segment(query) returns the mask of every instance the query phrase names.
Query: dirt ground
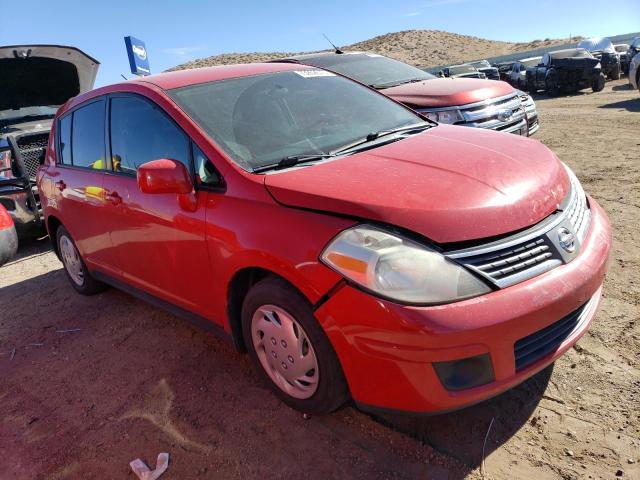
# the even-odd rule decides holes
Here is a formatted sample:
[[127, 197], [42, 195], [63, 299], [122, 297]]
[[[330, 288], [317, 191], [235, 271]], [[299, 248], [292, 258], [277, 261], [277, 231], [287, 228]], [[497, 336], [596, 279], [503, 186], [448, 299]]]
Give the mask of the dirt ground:
[[569, 352], [552, 366], [520, 386], [492, 400], [455, 413], [425, 418], [398, 416], [372, 417], [349, 406], [331, 415], [306, 419], [280, 402], [259, 382], [246, 356], [237, 355], [229, 345], [179, 319], [114, 289], [93, 297], [78, 296], [68, 284], [58, 261], [43, 239], [23, 245], [18, 258], [0, 270], [0, 479], [134, 478], [127, 464], [138, 456], [154, 466], [157, 453], [167, 451], [171, 456], [169, 469], [162, 479], [220, 478], [412, 478], [429, 479], [488, 478], [503, 479], [640, 478], [640, 192], [640, 95], [621, 81], [608, 83], [604, 91], [553, 99], [537, 98], [542, 126], [536, 137], [572, 166], [588, 191], [605, 207], [615, 227], [614, 249], [603, 304], [590, 332]]

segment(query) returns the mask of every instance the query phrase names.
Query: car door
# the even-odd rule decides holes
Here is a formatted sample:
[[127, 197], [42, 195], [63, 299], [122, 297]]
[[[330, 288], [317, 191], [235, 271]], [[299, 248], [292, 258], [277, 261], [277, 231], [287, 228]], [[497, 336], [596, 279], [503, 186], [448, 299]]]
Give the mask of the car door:
[[106, 173], [103, 186], [109, 204], [103, 217], [104, 228], [109, 231], [117, 265], [120, 270], [120, 279], [133, 286], [169, 302], [204, 316], [210, 311], [207, 299], [212, 280], [212, 272], [205, 240], [205, 219], [206, 191], [195, 192], [197, 199], [194, 211], [181, 207], [176, 194], [144, 194], [138, 189], [136, 176], [137, 168], [146, 162], [163, 158], [169, 158], [182, 162], [193, 176], [191, 140], [161, 108], [146, 98], [132, 94], [112, 95], [109, 99], [109, 122], [111, 170]]
[[105, 98], [100, 98], [82, 105], [59, 119], [57, 125], [58, 163], [51, 179], [54, 185], [54, 201], [64, 226], [70, 233], [89, 268], [98, 267], [111, 270], [110, 254], [111, 239], [103, 229], [101, 223], [101, 210], [106, 206], [102, 188], [106, 164], [105, 133]]

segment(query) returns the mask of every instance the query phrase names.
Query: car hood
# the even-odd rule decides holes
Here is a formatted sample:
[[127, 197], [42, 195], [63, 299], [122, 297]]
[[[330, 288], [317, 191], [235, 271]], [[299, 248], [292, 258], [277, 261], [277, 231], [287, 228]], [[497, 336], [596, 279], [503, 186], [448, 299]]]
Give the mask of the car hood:
[[419, 82], [406, 84], [381, 90], [386, 95], [400, 102], [413, 107], [424, 108], [437, 108], [463, 105], [512, 94], [514, 89], [507, 83], [502, 81], [466, 78], [438, 78]]
[[13, 46], [0, 46], [0, 111], [21, 109], [27, 107], [61, 105], [74, 96], [92, 89], [100, 63], [75, 47], [51, 45], [15, 45]]
[[551, 151], [537, 141], [510, 134], [455, 126], [441, 125], [427, 131], [387, 145], [339, 159], [265, 175], [265, 185], [276, 201], [288, 206], [335, 213], [390, 224], [416, 232], [438, 243], [457, 242], [497, 236], [523, 229], [540, 221], [555, 211], [569, 190], [569, 179], [563, 165]]

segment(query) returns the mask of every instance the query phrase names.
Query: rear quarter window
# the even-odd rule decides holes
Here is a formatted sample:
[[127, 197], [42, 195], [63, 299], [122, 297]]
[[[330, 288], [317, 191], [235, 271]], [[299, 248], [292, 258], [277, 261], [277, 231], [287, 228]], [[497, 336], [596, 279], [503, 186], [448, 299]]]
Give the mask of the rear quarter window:
[[59, 143], [58, 162], [67, 165], [72, 165], [71, 156], [71, 132], [72, 114], [66, 116], [59, 121]]

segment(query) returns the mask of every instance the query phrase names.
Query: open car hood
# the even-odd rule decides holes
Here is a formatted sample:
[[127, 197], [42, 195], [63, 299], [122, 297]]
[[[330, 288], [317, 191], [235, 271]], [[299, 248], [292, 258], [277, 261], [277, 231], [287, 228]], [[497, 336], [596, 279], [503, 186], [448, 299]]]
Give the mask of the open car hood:
[[416, 232], [438, 243], [457, 242], [498, 236], [530, 227], [555, 211], [569, 191], [569, 180], [565, 168], [553, 153], [537, 141], [510, 134], [463, 127], [443, 125], [390, 144], [339, 159], [265, 175], [266, 188], [278, 202], [288, 206], [328, 212], [394, 225]]
[[515, 90], [507, 83], [502, 81], [467, 78], [437, 78], [414, 83], [406, 84], [381, 90], [382, 93], [400, 102], [416, 108], [438, 108], [468, 104], [512, 94]]
[[0, 46], [0, 110], [16, 110], [21, 108], [39, 106], [56, 106], [61, 105], [74, 96], [92, 89], [100, 63], [75, 47], [51, 45], [13, 45], [15, 46]]

